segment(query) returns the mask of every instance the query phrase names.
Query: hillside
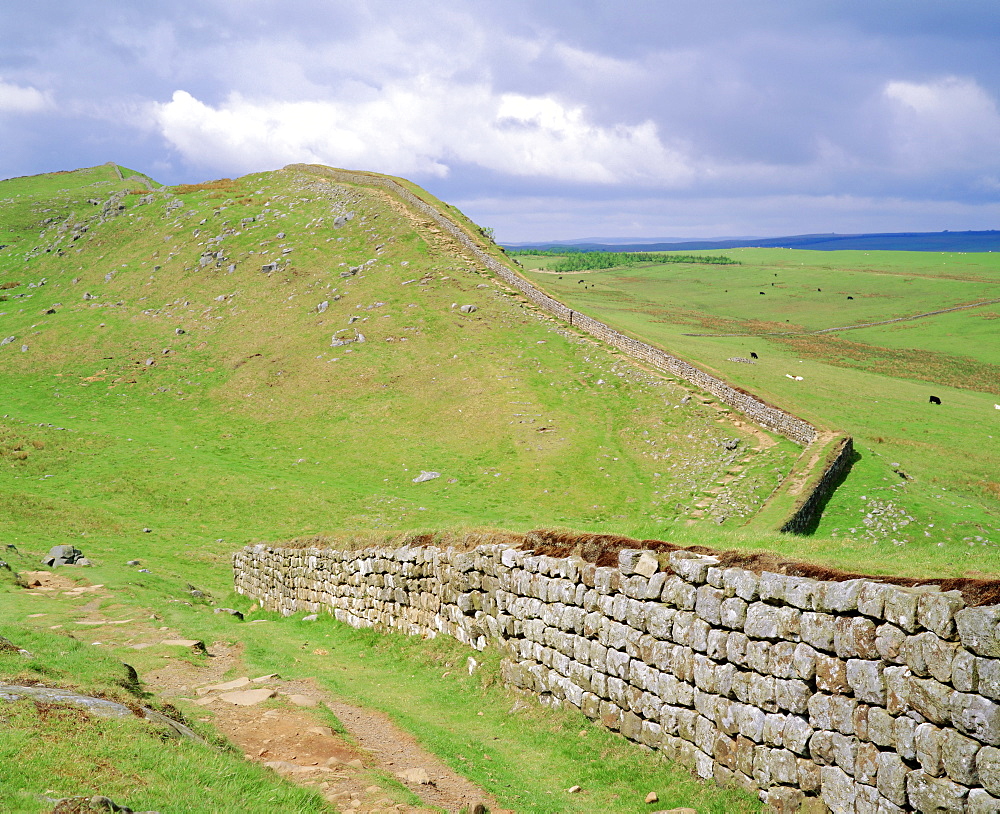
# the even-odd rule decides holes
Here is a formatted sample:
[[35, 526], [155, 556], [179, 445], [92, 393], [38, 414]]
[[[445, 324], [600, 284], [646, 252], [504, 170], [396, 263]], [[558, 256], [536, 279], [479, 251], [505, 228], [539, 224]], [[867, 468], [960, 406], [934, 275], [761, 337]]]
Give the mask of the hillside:
[[[403, 784], [379, 761], [316, 778], [287, 773], [287, 760], [304, 758], [302, 742], [261, 743], [261, 712], [228, 707], [210, 687], [255, 675], [266, 682], [265, 726], [321, 727], [326, 748], [348, 757], [357, 747], [329, 706], [339, 698], [377, 710], [497, 798], [526, 811], [645, 810], [645, 792], [714, 812], [757, 810], [749, 799], [704, 788], [619, 739], [580, 735], [580, 721], [538, 709], [526, 713], [529, 724], [507, 732], [513, 700], [491, 662], [475, 675], [449, 669], [467, 657], [459, 649], [371, 637], [328, 623], [278, 619], [232, 593], [231, 554], [247, 542], [327, 534], [378, 542], [404, 531], [550, 527], [654, 536], [714, 537], [755, 513], [800, 453], [790, 442], [734, 420], [715, 403], [634, 364], [545, 317], [470, 261], [450, 238], [383, 190], [331, 181], [323, 168], [300, 167], [183, 187], [161, 188], [150, 178], [111, 166], [0, 182], [0, 399], [0, 557], [0, 675], [5, 683], [45, 683], [180, 715], [212, 743], [223, 734], [236, 749], [170, 742], [141, 722], [97, 722], [58, 707], [10, 706], [0, 737], [0, 809], [49, 812], [54, 796], [103, 793], [128, 804], [222, 811], [322, 810], [356, 797], [367, 811], [382, 810], [381, 794], [401, 811], [420, 811], [421, 786]], [[93, 565], [46, 570], [39, 560], [54, 544], [77, 545]], [[583, 778], [595, 787], [579, 800], [550, 797]], [[291, 699], [306, 692], [327, 700], [321, 709], [297, 709]], [[296, 789], [259, 765], [276, 757], [279, 771], [314, 790]], [[443, 203], [433, 202], [476, 237], [476, 227]]]

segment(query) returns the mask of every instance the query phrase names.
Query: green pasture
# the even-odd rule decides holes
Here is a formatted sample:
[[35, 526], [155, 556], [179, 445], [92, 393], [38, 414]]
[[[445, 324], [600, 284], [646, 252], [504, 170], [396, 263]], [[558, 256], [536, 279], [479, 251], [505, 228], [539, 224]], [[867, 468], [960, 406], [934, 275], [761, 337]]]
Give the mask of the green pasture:
[[[1000, 339], [997, 334], [1000, 303], [879, 326], [825, 333], [815, 331], [907, 316], [1000, 298], [1000, 255], [887, 252], [815, 252], [773, 249], [738, 249], [726, 251], [742, 265], [717, 267], [644, 264], [585, 274], [527, 273], [533, 281], [567, 304], [663, 348], [822, 426], [852, 433], [861, 458], [829, 504], [817, 531], [824, 542], [797, 540], [791, 547], [814, 559], [850, 568], [913, 574], [997, 573], [1000, 568], [1000, 409]], [[731, 361], [753, 354], [760, 356], [754, 365]], [[931, 394], [943, 400], [940, 406], [929, 404]], [[526, 269], [537, 266], [522, 256]]]

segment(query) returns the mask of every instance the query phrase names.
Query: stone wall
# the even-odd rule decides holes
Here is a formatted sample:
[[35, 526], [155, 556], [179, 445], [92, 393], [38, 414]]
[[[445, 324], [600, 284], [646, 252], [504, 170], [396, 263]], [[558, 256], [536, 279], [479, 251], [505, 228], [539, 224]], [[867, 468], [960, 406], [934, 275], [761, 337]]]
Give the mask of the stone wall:
[[428, 547], [350, 551], [280, 548], [257, 544], [234, 554], [236, 590], [281, 613], [326, 612], [355, 627], [381, 626], [419, 635], [447, 634], [480, 650], [490, 644], [504, 652], [503, 679], [554, 706], [568, 706], [696, 771], [699, 776], [756, 792], [778, 812], [831, 810], [843, 814], [914, 812], [1000, 813], [1000, 606], [966, 607], [960, 592], [898, 586], [864, 579], [831, 582], [719, 566], [718, 559], [681, 550], [662, 555], [636, 550], [621, 551], [618, 567], [599, 567], [579, 559], [542, 556], [504, 545], [485, 545], [468, 552]]
[[855, 454], [851, 437], [842, 437], [836, 443], [822, 469], [817, 472], [816, 482], [803, 499], [799, 502], [789, 518], [780, 526], [779, 531], [787, 533], [807, 534], [813, 530], [827, 501], [840, 481], [853, 465]]

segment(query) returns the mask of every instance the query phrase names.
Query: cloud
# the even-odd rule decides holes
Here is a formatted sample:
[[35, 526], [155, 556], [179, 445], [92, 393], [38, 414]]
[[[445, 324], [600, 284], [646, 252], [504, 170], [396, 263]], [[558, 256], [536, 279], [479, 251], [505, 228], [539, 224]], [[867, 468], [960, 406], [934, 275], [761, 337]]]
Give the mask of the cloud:
[[50, 103], [47, 95], [33, 87], [23, 87], [0, 80], [0, 113], [28, 113], [41, 111], [49, 107]]
[[951, 76], [931, 82], [890, 81], [885, 85], [884, 94], [892, 106], [895, 119], [894, 144], [896, 155], [909, 168], [922, 170], [973, 168], [977, 166], [997, 166], [997, 146], [1000, 141], [1000, 117], [995, 100], [973, 80]]
[[152, 106], [153, 121], [165, 138], [189, 163], [242, 171], [294, 162], [313, 162], [420, 177], [445, 177], [457, 163], [515, 176], [528, 176], [574, 183], [682, 186], [690, 182], [695, 172], [682, 150], [664, 145], [654, 122], [597, 124], [584, 106], [562, 101], [554, 96], [496, 92], [485, 82], [462, 83], [437, 76], [422, 76], [383, 83], [379, 88], [355, 85], [332, 100], [288, 101], [253, 99], [234, 92], [215, 107], [180, 89], [169, 102]]

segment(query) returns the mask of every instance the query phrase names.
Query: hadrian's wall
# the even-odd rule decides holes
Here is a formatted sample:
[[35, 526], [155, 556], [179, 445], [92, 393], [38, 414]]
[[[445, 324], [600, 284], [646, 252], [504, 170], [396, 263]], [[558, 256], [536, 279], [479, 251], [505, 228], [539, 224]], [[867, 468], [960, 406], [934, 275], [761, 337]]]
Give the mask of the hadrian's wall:
[[711, 779], [752, 790], [779, 812], [831, 810], [840, 814], [911, 812], [1000, 813], [1000, 606], [966, 607], [960, 592], [904, 587], [862, 579], [833, 582], [721, 566], [716, 558], [677, 550], [657, 557], [649, 551], [622, 550], [618, 567], [599, 567], [579, 559], [543, 556], [504, 545], [484, 545], [470, 552], [426, 547], [348, 551], [256, 545], [234, 554], [236, 590], [281, 613], [326, 612], [355, 627], [384, 626], [417, 635], [447, 634], [475, 648], [496, 645], [504, 654], [503, 679], [554, 706], [569, 706]]

